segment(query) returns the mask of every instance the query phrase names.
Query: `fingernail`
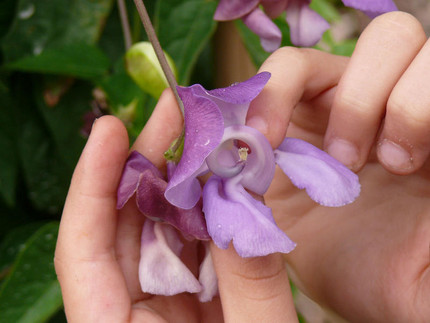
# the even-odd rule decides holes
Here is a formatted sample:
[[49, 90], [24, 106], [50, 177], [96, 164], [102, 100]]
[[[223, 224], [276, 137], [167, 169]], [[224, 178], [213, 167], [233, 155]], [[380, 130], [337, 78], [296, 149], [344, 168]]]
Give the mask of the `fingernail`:
[[413, 160], [411, 154], [399, 145], [389, 140], [385, 139], [379, 143], [378, 148], [378, 154], [380, 159], [382, 163], [394, 170], [407, 170], [413, 168]]
[[266, 120], [259, 116], [252, 116], [246, 123], [246, 125], [256, 129], [262, 133], [263, 134], [267, 134], [268, 132], [268, 125], [266, 121]]
[[327, 148], [327, 152], [333, 157], [349, 168], [351, 169], [355, 169], [359, 160], [359, 154], [358, 150], [356, 146], [350, 142], [346, 140], [337, 138], [332, 141]]

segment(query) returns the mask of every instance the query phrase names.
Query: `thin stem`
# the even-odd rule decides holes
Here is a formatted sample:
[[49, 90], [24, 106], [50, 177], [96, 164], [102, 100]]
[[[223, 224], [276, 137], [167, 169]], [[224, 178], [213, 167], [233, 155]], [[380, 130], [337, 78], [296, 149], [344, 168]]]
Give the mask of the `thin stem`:
[[126, 50], [128, 50], [132, 45], [132, 40], [129, 22], [127, 11], [124, 1], [125, 0], [117, 0], [121, 23], [123, 32], [125, 45]]
[[163, 71], [170, 86], [175, 96], [177, 102], [183, 115], [184, 113], [184, 109], [183, 104], [179, 96], [176, 88], [177, 84], [175, 77], [167, 61], [158, 39], [144, 4], [142, 0], [134, 0], [137, 9], [149, 39], [153, 47]]

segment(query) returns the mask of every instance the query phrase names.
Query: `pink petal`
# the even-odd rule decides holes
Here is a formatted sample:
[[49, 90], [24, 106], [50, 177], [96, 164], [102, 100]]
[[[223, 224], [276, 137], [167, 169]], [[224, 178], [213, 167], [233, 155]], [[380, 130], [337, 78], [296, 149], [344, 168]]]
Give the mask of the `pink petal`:
[[282, 34], [278, 27], [272, 21], [263, 11], [257, 8], [250, 13], [242, 18], [243, 22], [247, 25], [247, 27], [260, 37], [260, 41], [262, 46], [265, 51], [270, 52], [274, 51], [280, 47], [282, 38]]
[[259, 4], [259, 0], [220, 0], [213, 19], [220, 21], [225, 21], [237, 19], [247, 14]]
[[297, 46], [313, 46], [320, 40], [323, 34], [331, 26], [317, 13], [309, 8], [310, 1], [302, 0], [291, 0], [288, 5], [287, 10], [286, 19], [290, 28], [290, 35], [292, 43]]

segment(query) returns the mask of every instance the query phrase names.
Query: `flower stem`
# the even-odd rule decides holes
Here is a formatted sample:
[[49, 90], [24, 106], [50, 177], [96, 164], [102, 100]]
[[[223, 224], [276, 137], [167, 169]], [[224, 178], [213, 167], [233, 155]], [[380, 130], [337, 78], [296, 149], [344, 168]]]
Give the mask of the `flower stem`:
[[127, 51], [132, 45], [132, 41], [130, 28], [127, 11], [124, 1], [125, 0], [117, 0], [118, 9], [119, 11], [122, 28], [124, 37], [125, 47]]
[[158, 39], [144, 4], [142, 0], [134, 0], [137, 9], [149, 39], [153, 47], [168, 83], [174, 94], [177, 102], [182, 114], [184, 114], [183, 104], [179, 96], [176, 88], [177, 84], [175, 77], [167, 61]]

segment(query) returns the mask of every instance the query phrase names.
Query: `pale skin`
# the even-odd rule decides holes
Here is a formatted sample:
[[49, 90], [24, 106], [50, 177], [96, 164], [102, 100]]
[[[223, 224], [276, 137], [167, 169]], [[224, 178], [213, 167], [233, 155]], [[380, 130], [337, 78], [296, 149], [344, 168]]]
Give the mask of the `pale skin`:
[[[247, 123], [261, 130], [275, 148], [286, 135], [305, 139], [326, 150], [359, 174], [363, 194], [352, 204], [338, 209], [321, 207], [310, 200], [304, 192], [293, 187], [279, 171], [264, 200], [272, 208], [278, 224], [299, 246], [285, 257], [293, 279], [304, 292], [321, 304], [353, 322], [426, 322], [430, 316], [430, 175], [429, 153], [430, 149], [430, 73], [430, 45], [419, 23], [409, 15], [397, 12], [384, 15], [374, 20], [362, 35], [351, 59], [332, 55], [309, 49], [283, 48], [274, 53], [260, 69], [273, 73], [270, 81], [251, 106]], [[219, 281], [220, 297], [208, 304], [199, 304], [194, 296], [186, 294], [170, 297], [145, 295], [140, 290], [137, 274], [141, 230], [144, 219], [132, 202], [119, 212], [115, 209], [116, 190], [123, 166], [129, 152], [127, 134], [123, 125], [113, 117], [103, 117], [96, 122], [86, 147], [76, 168], [63, 214], [55, 259], [56, 268], [62, 289], [68, 322], [221, 322], [297, 322], [282, 257], [278, 254], [252, 259], [241, 259], [231, 248], [225, 251], [211, 246]], [[182, 120], [171, 93], [167, 90], [162, 96], [151, 119], [133, 146], [163, 170], [162, 154], [181, 130]], [[196, 269], [195, 243], [187, 247], [185, 258], [192, 269]]]

